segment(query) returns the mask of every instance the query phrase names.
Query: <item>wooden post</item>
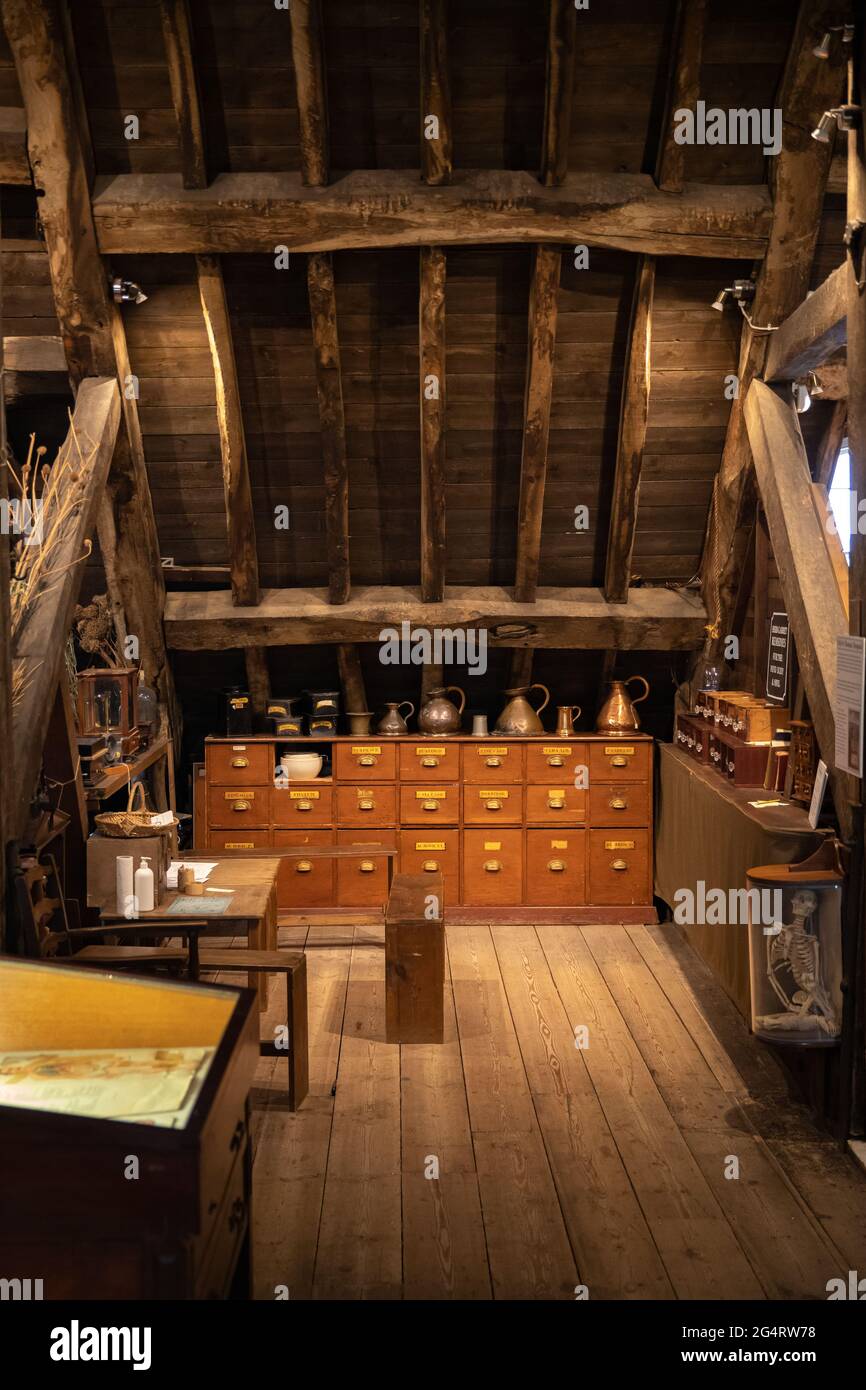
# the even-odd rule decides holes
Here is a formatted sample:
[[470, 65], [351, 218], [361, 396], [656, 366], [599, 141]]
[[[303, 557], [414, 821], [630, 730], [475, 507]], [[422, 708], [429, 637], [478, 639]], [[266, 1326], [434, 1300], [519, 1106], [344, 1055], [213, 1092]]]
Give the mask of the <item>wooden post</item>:
[[346, 603], [350, 595], [349, 523], [348, 504], [348, 468], [333, 266], [330, 253], [317, 253], [308, 257], [308, 290], [311, 313], [324, 470], [326, 535], [329, 571], [329, 597], [332, 604]]
[[672, 50], [675, 56], [669, 74], [665, 113], [656, 171], [656, 182], [659, 188], [667, 192], [681, 193], [684, 185], [684, 146], [674, 141], [674, 118], [676, 110], [687, 109], [694, 110], [699, 96], [699, 83], [706, 18], [706, 0], [677, 0]]
[[529, 308], [529, 333], [524, 411], [524, 428], [518, 513], [518, 529], [514, 597], [519, 602], [535, 601], [538, 582], [550, 415], [552, 396], [557, 318], [557, 297], [560, 279], [561, 256], [559, 247], [539, 245], [535, 248]]
[[576, 10], [572, 0], [549, 0], [547, 59], [544, 123], [542, 141], [541, 181], [547, 186], [561, 185], [567, 173], [574, 77], [576, 38]]
[[420, 59], [421, 81], [421, 163], [423, 180], [429, 185], [440, 185], [450, 182], [452, 166], [451, 104], [447, 57], [447, 12], [448, 0], [420, 0]]
[[300, 131], [301, 169], [304, 185], [319, 186], [327, 184], [329, 175], [329, 149], [327, 103], [324, 73], [322, 18], [319, 0], [291, 0], [291, 37]]
[[445, 292], [446, 264], [444, 250], [432, 247], [420, 249], [420, 270], [419, 343], [421, 455], [421, 591], [424, 602], [438, 602], [444, 598], [446, 547], [445, 478], [445, 383], [446, 361], [445, 338]]
[[271, 693], [270, 680], [267, 659], [267, 648], [257, 646], [244, 648], [247, 682], [254, 715], [259, 718], [264, 718]]
[[248, 462], [231, 329], [221, 266], [218, 257], [198, 257], [196, 262], [199, 293], [211, 353], [216, 391], [216, 408], [220, 442], [232, 591], [235, 604], [256, 605], [260, 599], [256, 540]]
[[605, 596], [608, 602], [626, 602], [631, 572], [631, 561], [637, 524], [638, 498], [647, 425], [650, 391], [652, 332], [652, 314], [655, 274], [655, 258], [642, 256], [637, 266], [628, 349], [621, 404], [616, 468], [610, 518], [605, 581]]
[[193, 47], [191, 19], [187, 0], [159, 0], [172, 98], [178, 124], [183, 184], [184, 188], [205, 188], [208, 182], [205, 140]]
[[[10, 592], [10, 542], [7, 528], [0, 528], [0, 748], [4, 749], [4, 760], [11, 753], [12, 719], [12, 678]], [[7, 844], [12, 837], [11, 822], [13, 779], [4, 775], [0, 780], [0, 954], [6, 950], [5, 890], [6, 886], [6, 856]], [[3, 291], [2, 257], [0, 257], [0, 388], [4, 380]], [[5, 458], [6, 434], [5, 389], [0, 390], [0, 457]], [[0, 466], [0, 506], [4, 505], [8, 497], [8, 474], [5, 467]]]
[[363, 712], [367, 710], [365, 686], [358, 647], [354, 644], [337, 644], [338, 667], [344, 702], [345, 712]]

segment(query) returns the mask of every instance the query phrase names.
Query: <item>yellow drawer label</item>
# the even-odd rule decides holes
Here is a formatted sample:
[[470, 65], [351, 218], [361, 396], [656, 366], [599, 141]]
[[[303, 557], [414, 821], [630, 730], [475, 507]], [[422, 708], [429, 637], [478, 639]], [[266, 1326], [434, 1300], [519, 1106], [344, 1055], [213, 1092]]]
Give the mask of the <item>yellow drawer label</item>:
[[484, 851], [500, 851], [502, 846], [500, 842], [484, 842]]
[[417, 850], [445, 850], [446, 846], [444, 842], [437, 841], [433, 842], [429, 841], [424, 841], [420, 842], [415, 842], [414, 848]]
[[290, 799], [304, 800], [307, 799], [317, 799], [321, 796], [319, 790], [290, 790]]
[[376, 755], [381, 754], [382, 750], [380, 745], [372, 746], [351, 746], [350, 750], [352, 755]]
[[223, 848], [235, 850], [244, 849], [251, 849], [255, 848], [253, 842], [225, 842]]
[[256, 792], [238, 788], [233, 791], [227, 791], [223, 793], [225, 800], [235, 800], [240, 799], [251, 800], [255, 799]]
[[551, 840], [550, 845], [551, 849], [568, 849], [568, 840]]
[[232, 745], [232, 751], [237, 752], [242, 752], [247, 751], [247, 745]]
[[492, 756], [507, 756], [510, 750], [506, 747], [502, 746], [483, 746], [476, 749], [478, 755], [483, 757]]
[[548, 796], [553, 797], [565, 797], [566, 793], [564, 789], [560, 789], [548, 788]]
[[506, 789], [498, 790], [488, 790], [479, 790], [478, 795], [482, 798], [508, 798], [510, 792]]
[[565, 746], [544, 746], [542, 750], [544, 755], [567, 755], [573, 751], [571, 746], [567, 745]]
[[635, 849], [635, 841], [631, 840], [605, 840], [604, 845], [606, 850], [631, 849]]
[[442, 799], [446, 798], [447, 794], [446, 790], [422, 789], [415, 792], [416, 799]]
[[634, 755], [636, 749], [632, 746], [623, 746], [616, 745], [612, 746], [604, 746], [604, 755], [622, 755], [629, 756]]
[[419, 747], [415, 747], [415, 755], [420, 757], [423, 756], [434, 756], [439, 757], [444, 756], [447, 750], [443, 747]]

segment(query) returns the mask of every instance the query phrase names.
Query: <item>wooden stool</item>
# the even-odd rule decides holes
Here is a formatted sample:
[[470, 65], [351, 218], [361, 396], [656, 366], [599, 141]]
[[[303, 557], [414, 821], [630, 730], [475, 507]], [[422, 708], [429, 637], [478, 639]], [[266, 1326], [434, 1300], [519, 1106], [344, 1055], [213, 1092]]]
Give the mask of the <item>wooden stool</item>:
[[308, 1093], [308, 1028], [306, 958], [304, 954], [277, 950], [261, 951], [244, 948], [215, 949], [203, 946], [200, 950], [200, 970], [246, 971], [250, 973], [283, 973], [286, 979], [286, 1021], [289, 1037], [288, 1052], [270, 1040], [260, 1040], [260, 1056], [288, 1056], [288, 1094], [290, 1111], [296, 1110]]

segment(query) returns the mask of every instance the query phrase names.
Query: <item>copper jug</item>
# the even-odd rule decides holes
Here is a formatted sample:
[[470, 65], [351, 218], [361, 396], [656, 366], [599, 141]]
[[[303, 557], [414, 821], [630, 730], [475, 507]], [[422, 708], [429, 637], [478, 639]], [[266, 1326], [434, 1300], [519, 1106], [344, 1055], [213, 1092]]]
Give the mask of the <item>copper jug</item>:
[[[411, 701], [405, 700], [401, 702], [386, 702], [386, 713], [379, 722], [377, 726], [377, 732], [387, 736], [400, 736], [408, 733], [406, 720], [414, 714], [414, 706]], [[404, 718], [400, 712], [404, 706], [408, 706], [409, 712]]]
[[557, 727], [556, 732], [559, 737], [571, 737], [574, 733], [574, 722], [581, 717], [581, 707], [574, 705], [565, 705], [557, 707]]
[[[597, 717], [596, 731], [611, 734], [636, 732], [640, 726], [640, 721], [634, 706], [647, 698], [650, 690], [649, 683], [640, 675], [631, 677], [624, 681], [615, 680], [610, 682], [610, 692]], [[634, 681], [640, 681], [644, 687], [644, 693], [633, 701], [628, 695], [626, 687]]]
[[[539, 683], [527, 686], [504, 691], [509, 700], [497, 720], [496, 732], [519, 737], [543, 734], [544, 728], [539, 716], [549, 701], [549, 692], [545, 686]], [[529, 703], [528, 694], [536, 688], [544, 692], [545, 698], [537, 710]]]
[[[418, 727], [421, 732], [432, 735], [447, 735], [459, 732], [461, 725], [461, 717], [466, 701], [464, 692], [457, 686], [449, 686], [430, 690], [418, 713]], [[452, 702], [445, 698], [446, 694], [453, 691], [460, 696], [459, 708]]]

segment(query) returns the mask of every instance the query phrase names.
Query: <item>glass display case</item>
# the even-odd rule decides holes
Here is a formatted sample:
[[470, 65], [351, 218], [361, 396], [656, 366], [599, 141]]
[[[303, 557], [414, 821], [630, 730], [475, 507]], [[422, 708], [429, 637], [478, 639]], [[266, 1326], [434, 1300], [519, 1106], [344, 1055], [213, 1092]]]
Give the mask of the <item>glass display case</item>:
[[82, 735], [107, 734], [128, 735], [138, 726], [137, 699], [139, 676], [137, 668], [92, 668], [78, 673], [78, 732]]
[[798, 1047], [829, 1047], [839, 1043], [842, 1029], [842, 909], [845, 878], [838, 841], [828, 839], [814, 855], [798, 864], [758, 866], [747, 873], [752, 1032], [764, 1041]]

